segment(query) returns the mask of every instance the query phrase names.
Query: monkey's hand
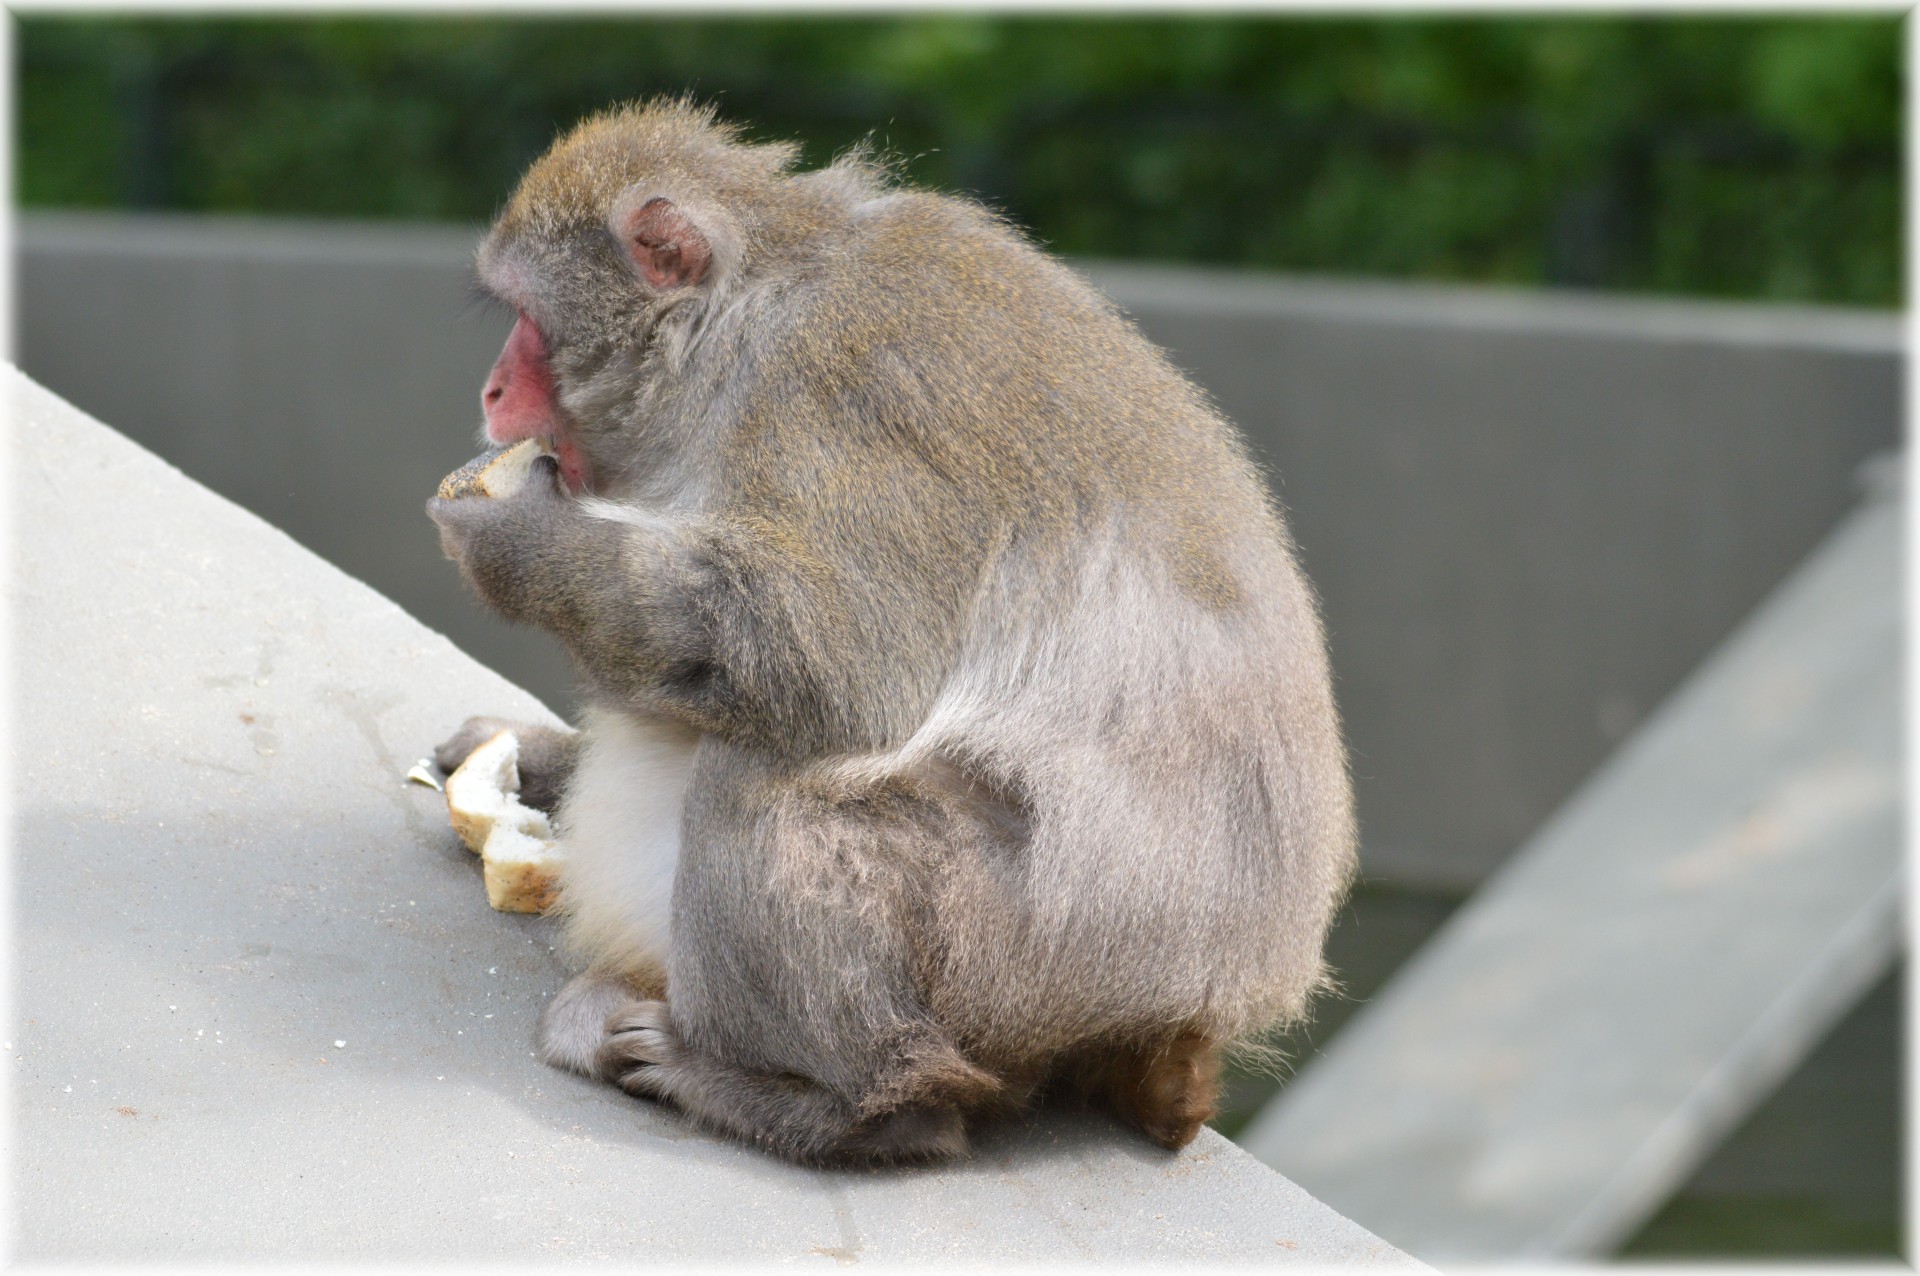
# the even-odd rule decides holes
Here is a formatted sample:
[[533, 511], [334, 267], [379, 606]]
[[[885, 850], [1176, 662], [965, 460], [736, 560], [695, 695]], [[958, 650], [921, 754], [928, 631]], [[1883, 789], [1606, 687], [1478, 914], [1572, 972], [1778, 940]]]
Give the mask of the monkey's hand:
[[[427, 504], [446, 551], [481, 601], [509, 620], [536, 625], [558, 637], [595, 694], [650, 712], [667, 713], [707, 731], [762, 733], [767, 740], [790, 740], [793, 721], [836, 711], [848, 698], [819, 695], [825, 673], [813, 653], [846, 639], [840, 580], [827, 568], [754, 520], [656, 514], [644, 509], [575, 499], [562, 490], [553, 460], [537, 459], [521, 489], [493, 497], [437, 497]], [[848, 732], [838, 720], [822, 731]]]
[[509, 496], [464, 495], [450, 499], [438, 495], [428, 501], [426, 511], [438, 528], [443, 552], [458, 565], [463, 577], [483, 602], [510, 620], [549, 625], [567, 600], [556, 596], [558, 582], [568, 575], [560, 569], [567, 555], [568, 532], [585, 517], [562, 487], [556, 462], [549, 456], [536, 457], [525, 482]]

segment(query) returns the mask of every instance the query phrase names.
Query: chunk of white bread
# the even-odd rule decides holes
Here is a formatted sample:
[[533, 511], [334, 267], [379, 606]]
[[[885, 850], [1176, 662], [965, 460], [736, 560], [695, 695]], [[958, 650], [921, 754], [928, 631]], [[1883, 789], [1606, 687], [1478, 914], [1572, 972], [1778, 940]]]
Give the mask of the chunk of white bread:
[[475, 495], [493, 498], [508, 498], [523, 486], [532, 472], [534, 460], [543, 455], [552, 455], [552, 449], [543, 439], [530, 438], [508, 447], [495, 449], [476, 457], [443, 479], [435, 495], [443, 499], [455, 499]]
[[563, 857], [546, 814], [518, 802], [520, 782], [517, 764], [518, 740], [511, 731], [501, 731], [474, 750], [444, 784], [451, 823], [466, 845], [481, 856], [486, 894], [491, 907], [504, 912], [544, 912], [556, 896]]

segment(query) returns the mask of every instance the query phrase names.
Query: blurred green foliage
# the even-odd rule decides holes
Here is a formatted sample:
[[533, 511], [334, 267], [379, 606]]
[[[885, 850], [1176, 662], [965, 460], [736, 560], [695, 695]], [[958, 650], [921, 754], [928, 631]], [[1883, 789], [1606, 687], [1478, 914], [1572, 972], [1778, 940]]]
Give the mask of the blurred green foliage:
[[906, 158], [914, 180], [986, 198], [1060, 252], [1330, 272], [1887, 305], [1901, 303], [1901, 80], [1899, 15], [1764, 17], [1559, 16], [1332, 19], [1302, 16], [1048, 17], [915, 15], [878, 17], [248, 18], [17, 17], [17, 195], [26, 206], [154, 208], [484, 220], [557, 129], [612, 101], [691, 89], [765, 137], [798, 137], [812, 163], [869, 134]]

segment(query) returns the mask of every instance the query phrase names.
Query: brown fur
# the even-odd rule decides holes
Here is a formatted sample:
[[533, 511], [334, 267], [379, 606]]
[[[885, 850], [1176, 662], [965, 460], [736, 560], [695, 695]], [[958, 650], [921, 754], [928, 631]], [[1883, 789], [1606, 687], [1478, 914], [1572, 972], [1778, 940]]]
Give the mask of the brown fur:
[[[444, 543], [489, 606], [558, 634], [577, 662], [594, 704], [578, 749], [550, 751], [565, 773], [559, 819], [574, 856], [563, 895], [573, 947], [590, 970], [556, 1002], [542, 1029], [548, 1057], [677, 1104], [705, 1122], [802, 1160], [903, 1159], [956, 1155], [973, 1120], [1066, 1075], [1172, 1148], [1185, 1144], [1214, 1110], [1220, 1046], [1300, 1015], [1322, 978], [1321, 941], [1353, 868], [1352, 808], [1319, 619], [1279, 515], [1233, 430], [1105, 298], [975, 203], [901, 187], [864, 154], [797, 174], [791, 145], [752, 146], [706, 111], [675, 102], [617, 109], [582, 123], [533, 166], [479, 253], [481, 282], [536, 322], [550, 351], [561, 413], [595, 476], [586, 503], [538, 483], [506, 501], [434, 504]], [[622, 993], [622, 973], [665, 962], [666, 990]], [[639, 209], [652, 237], [640, 270], [619, 237]], [[658, 228], [692, 228], [704, 238], [681, 258]], [[683, 280], [658, 262], [703, 261]]]

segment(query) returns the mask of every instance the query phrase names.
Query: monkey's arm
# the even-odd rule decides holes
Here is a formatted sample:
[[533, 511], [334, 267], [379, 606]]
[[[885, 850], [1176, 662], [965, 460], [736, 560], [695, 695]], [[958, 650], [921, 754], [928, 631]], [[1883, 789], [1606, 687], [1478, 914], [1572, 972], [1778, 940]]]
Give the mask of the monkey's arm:
[[[466, 498], [429, 501], [428, 512], [440, 528], [443, 547], [481, 599], [509, 620], [537, 625], [559, 636], [593, 688], [637, 708], [672, 714], [718, 734], [787, 749], [840, 746], [870, 738], [849, 658], [853, 642], [835, 574], [768, 526], [741, 520], [680, 520], [634, 512], [627, 517], [596, 515], [548, 481], [538, 481], [507, 499]], [[538, 462], [550, 481], [552, 462]]]

